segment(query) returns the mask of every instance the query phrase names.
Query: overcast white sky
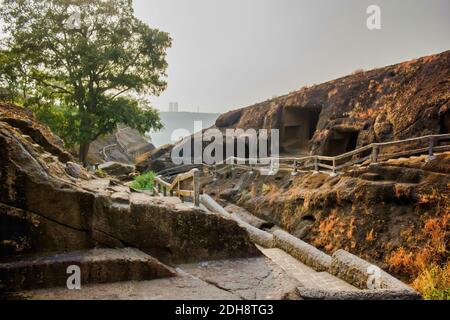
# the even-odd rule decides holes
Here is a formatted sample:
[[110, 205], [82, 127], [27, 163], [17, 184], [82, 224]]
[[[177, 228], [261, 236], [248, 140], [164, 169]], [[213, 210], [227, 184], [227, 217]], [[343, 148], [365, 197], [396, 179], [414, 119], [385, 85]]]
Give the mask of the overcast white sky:
[[[178, 101], [182, 110], [220, 113], [264, 100], [275, 95], [281, 95], [304, 86], [323, 82], [348, 74], [359, 68], [371, 69], [450, 49], [450, 0], [234, 0], [135, 0], [136, 15], [153, 27], [169, 32], [173, 39], [173, 46], [169, 51], [168, 89], [160, 97], [151, 99], [158, 109], [167, 110], [170, 101]], [[372, 4], [380, 5], [382, 12], [382, 30], [369, 31], [366, 26], [366, 8]]]

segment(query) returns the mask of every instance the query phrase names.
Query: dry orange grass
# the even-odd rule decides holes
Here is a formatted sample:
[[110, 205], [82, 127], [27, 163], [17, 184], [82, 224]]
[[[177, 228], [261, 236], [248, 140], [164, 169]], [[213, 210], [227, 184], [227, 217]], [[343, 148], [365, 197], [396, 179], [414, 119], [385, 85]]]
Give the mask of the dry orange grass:
[[430, 218], [424, 222], [423, 228], [417, 238], [425, 241], [424, 245], [408, 250], [402, 247], [398, 249], [388, 257], [387, 262], [391, 271], [398, 273], [405, 273], [409, 275], [415, 288], [423, 294], [425, 298], [434, 299], [450, 299], [450, 273], [448, 248], [450, 224], [450, 212], [441, 217]]
[[450, 262], [448, 262], [442, 267], [436, 265], [421, 272], [417, 278], [413, 281], [413, 287], [422, 293], [425, 299], [432, 300], [450, 300]]

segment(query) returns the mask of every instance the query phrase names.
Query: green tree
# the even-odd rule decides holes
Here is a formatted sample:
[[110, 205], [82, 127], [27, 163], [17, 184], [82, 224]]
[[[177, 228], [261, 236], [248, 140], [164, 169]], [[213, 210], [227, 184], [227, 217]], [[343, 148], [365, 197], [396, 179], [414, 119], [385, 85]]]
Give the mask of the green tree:
[[112, 132], [120, 122], [138, 130], [142, 133], [152, 128], [158, 129], [162, 127], [158, 113], [142, 100], [137, 98], [146, 95], [159, 95], [166, 87], [166, 50], [172, 45], [169, 34], [150, 27], [135, 17], [131, 0], [52, 0], [48, 1], [34, 0], [4, 0], [0, 15], [3, 21], [6, 36], [2, 39], [3, 59], [9, 62], [5, 79], [13, 81], [26, 80], [27, 92], [20, 96], [25, 98], [25, 104], [36, 108], [41, 117], [55, 127], [67, 143], [79, 145], [79, 160], [85, 164], [90, 143], [100, 136]]

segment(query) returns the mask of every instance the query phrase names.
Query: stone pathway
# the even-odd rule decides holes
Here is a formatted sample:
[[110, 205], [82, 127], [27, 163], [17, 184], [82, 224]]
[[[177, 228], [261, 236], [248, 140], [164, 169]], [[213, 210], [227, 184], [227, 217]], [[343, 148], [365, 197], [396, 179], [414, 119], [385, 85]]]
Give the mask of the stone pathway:
[[296, 299], [300, 298], [296, 288], [301, 284], [290, 276], [280, 267], [265, 256], [261, 256], [253, 258], [213, 261], [182, 265], [178, 267], [183, 271], [212, 285], [245, 300], [273, 300]]
[[291, 256], [282, 250], [275, 248], [271, 249], [267, 249], [260, 247], [258, 247], [260, 251], [272, 261], [278, 265], [290, 276], [299, 281], [300, 284], [305, 287], [324, 290], [334, 290], [339, 291], [360, 290], [344, 281], [334, 276], [327, 272], [318, 272], [307, 266]]
[[301, 299], [296, 289], [300, 284], [277, 265], [264, 256], [253, 258], [211, 261], [181, 265], [176, 269], [178, 276], [171, 278], [157, 279], [149, 281], [133, 281], [102, 284], [83, 285], [81, 290], [69, 290], [64, 287], [26, 291], [16, 294], [13, 298], [37, 300], [56, 300], [60, 299], [69, 300], [91, 299], [100, 300], [127, 300], [131, 299], [150, 300], [226, 300], [230, 299], [237, 300], [252, 300], [259, 299], [264, 300]]
[[138, 281], [120, 282], [104, 284], [95, 284], [82, 286], [81, 290], [69, 290], [63, 287], [29, 291], [19, 293], [12, 297], [14, 298], [32, 300], [236, 300], [240, 297], [220, 289], [201, 280], [188, 275], [169, 278], [146, 281]]

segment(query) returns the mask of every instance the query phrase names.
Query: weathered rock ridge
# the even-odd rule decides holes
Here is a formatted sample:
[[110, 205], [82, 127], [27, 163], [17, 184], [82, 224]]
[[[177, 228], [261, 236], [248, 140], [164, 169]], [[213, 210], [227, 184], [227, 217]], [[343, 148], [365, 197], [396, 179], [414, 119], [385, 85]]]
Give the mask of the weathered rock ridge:
[[298, 91], [244, 108], [225, 113], [216, 122], [216, 127], [220, 129], [232, 128], [249, 129], [280, 129], [281, 143], [285, 152], [294, 153], [329, 155], [336, 155], [370, 143], [397, 140], [431, 134], [446, 133], [450, 132], [450, 50], [443, 53], [369, 71], [364, 71], [321, 84], [303, 88]]
[[131, 192], [129, 188], [106, 179], [96, 179], [74, 162], [71, 156], [58, 145], [58, 139], [50, 133], [47, 127], [37, 122], [30, 113], [19, 107], [8, 105], [0, 105], [0, 187], [0, 260], [14, 259], [20, 256], [32, 254], [41, 254], [88, 249], [96, 247], [135, 247], [167, 262], [184, 262], [257, 255], [257, 250], [250, 241], [246, 232], [233, 221], [224, 219], [188, 205], [175, 198], [160, 199], [141, 193]]
[[436, 159], [429, 161], [427, 156], [395, 159], [383, 162], [378, 165], [353, 167], [334, 177], [326, 173], [299, 172], [297, 176], [292, 176], [288, 173], [280, 172], [275, 176], [260, 176], [255, 172], [237, 173], [235, 178], [230, 177], [219, 179], [204, 186], [206, 192], [228, 203], [234, 203], [246, 209], [251, 213], [288, 231], [299, 238], [330, 254], [342, 248], [382, 267], [407, 281], [413, 281], [421, 269], [434, 265], [445, 265], [449, 263], [448, 251], [449, 247], [450, 205], [450, 151], [436, 155]]
[[136, 157], [137, 157], [154, 149], [154, 145], [145, 139], [137, 130], [124, 126], [119, 126], [113, 133], [99, 138], [92, 142], [89, 149], [88, 160], [91, 164], [107, 162], [111, 161], [129, 164], [133, 164]]

